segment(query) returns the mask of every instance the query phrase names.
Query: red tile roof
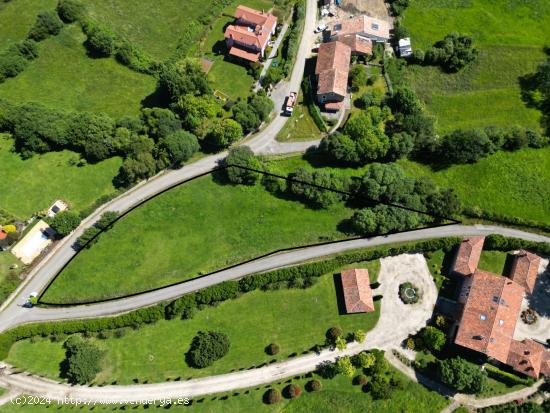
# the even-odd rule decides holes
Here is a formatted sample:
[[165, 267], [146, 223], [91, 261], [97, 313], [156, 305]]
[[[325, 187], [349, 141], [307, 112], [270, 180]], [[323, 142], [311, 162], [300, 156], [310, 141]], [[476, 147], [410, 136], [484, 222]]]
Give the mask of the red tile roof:
[[264, 49], [276, 27], [277, 19], [273, 14], [255, 10], [242, 5], [237, 7], [235, 14], [237, 20], [236, 24], [228, 25], [225, 31], [224, 36], [226, 40], [230, 39], [242, 44], [251, 48], [256, 48], [260, 50]]
[[521, 249], [515, 256], [511, 273], [510, 278], [522, 286], [530, 293], [532, 293], [535, 285], [541, 258], [537, 255]]
[[238, 47], [232, 47], [229, 52], [229, 54], [250, 61], [255, 62], [259, 61], [260, 55], [259, 51], [256, 53], [247, 51], [243, 49], [239, 49]]
[[476, 271], [484, 243], [485, 237], [481, 236], [475, 236], [473, 237], [465, 238], [462, 242], [458, 249], [453, 270], [458, 273], [464, 275], [468, 275], [472, 274]]
[[370, 287], [370, 283], [369, 274], [367, 269], [348, 269], [341, 272], [341, 278], [345, 303], [347, 313], [352, 313], [371, 312], [375, 310], [373, 300], [372, 291]]
[[328, 102], [324, 104], [325, 111], [326, 110], [333, 111], [337, 111], [341, 109], [344, 105], [344, 102], [342, 101], [338, 101], [340, 102]]
[[333, 42], [320, 44], [316, 65], [315, 74], [318, 76], [317, 94], [334, 93], [343, 96], [347, 94], [347, 85], [351, 55], [351, 48], [343, 43], [337, 41]]
[[336, 37], [336, 40], [341, 42], [347, 45], [351, 48], [351, 54], [359, 54], [363, 55], [372, 54], [373, 47], [372, 45], [372, 41], [363, 37], [353, 34], [348, 34], [346, 35], [340, 35]]
[[361, 34], [387, 40], [390, 38], [390, 25], [388, 22], [365, 15], [360, 15], [355, 17], [335, 21], [330, 25], [331, 36], [347, 34]]
[[7, 237], [7, 233], [2, 230], [0, 230], [0, 240], [6, 239]]
[[478, 270], [471, 276], [465, 279], [462, 294], [466, 296], [455, 343], [467, 348], [483, 353], [506, 364], [510, 347], [521, 306], [524, 291], [523, 287], [506, 277]]
[[550, 354], [544, 346], [532, 340], [528, 339], [522, 341], [512, 340], [508, 357], [507, 364], [509, 365], [517, 371], [531, 377], [538, 378], [543, 366], [550, 358]]

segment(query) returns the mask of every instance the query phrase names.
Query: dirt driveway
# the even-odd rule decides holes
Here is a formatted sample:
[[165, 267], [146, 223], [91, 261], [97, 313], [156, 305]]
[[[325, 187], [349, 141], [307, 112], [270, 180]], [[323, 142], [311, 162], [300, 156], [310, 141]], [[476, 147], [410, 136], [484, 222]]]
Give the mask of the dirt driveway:
[[382, 0], [342, 0], [340, 7], [345, 11], [351, 14], [357, 15], [362, 14], [390, 21], [390, 17], [385, 2]]

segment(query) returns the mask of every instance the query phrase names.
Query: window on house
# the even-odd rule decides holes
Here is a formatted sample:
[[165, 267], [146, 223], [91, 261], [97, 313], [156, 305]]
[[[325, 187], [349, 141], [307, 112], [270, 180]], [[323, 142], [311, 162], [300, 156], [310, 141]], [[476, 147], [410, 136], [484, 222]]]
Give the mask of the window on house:
[[372, 27], [373, 30], [379, 30], [379, 25], [376, 23], [372, 23], [371, 27]]
[[504, 325], [504, 320], [499, 320], [499, 325], [502, 325], [500, 326]]
[[484, 321], [488, 318], [487, 317], [485, 314], [480, 314], [480, 319]]
[[334, 31], [338, 31], [342, 29], [342, 25], [340, 24], [335, 24], [334, 27]]

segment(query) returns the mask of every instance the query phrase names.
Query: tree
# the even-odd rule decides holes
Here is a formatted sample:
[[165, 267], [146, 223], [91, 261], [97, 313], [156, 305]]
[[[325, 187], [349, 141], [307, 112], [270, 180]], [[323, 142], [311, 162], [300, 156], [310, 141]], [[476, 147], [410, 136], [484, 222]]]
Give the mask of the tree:
[[356, 64], [351, 67], [349, 75], [351, 82], [351, 86], [353, 91], [355, 92], [359, 91], [361, 87], [366, 85], [368, 77], [365, 66], [358, 64]]
[[380, 201], [384, 202], [397, 203], [404, 202], [414, 190], [414, 179], [407, 176], [399, 165], [395, 164], [388, 164], [372, 163], [366, 170], [361, 181], [360, 194], [368, 200]]
[[65, 23], [72, 23], [81, 19], [84, 15], [86, 10], [83, 4], [76, 0], [59, 0], [58, 4], [56, 9], [59, 16]]
[[248, 103], [252, 109], [257, 115], [260, 121], [262, 122], [268, 119], [270, 114], [274, 108], [273, 102], [270, 98], [265, 95], [265, 92], [260, 91], [260, 92], [249, 97]]
[[389, 147], [389, 139], [385, 134], [383, 130], [383, 124], [387, 119], [388, 113], [384, 113], [377, 107], [371, 105], [367, 110], [355, 113], [351, 115], [344, 128], [344, 134], [349, 136], [352, 140], [356, 142], [356, 151], [361, 162], [365, 162], [375, 160], [382, 157], [386, 154]]
[[352, 358], [352, 363], [357, 367], [362, 368], [369, 369], [373, 367], [376, 361], [376, 359], [375, 355], [369, 352], [363, 351]]
[[327, 136], [322, 139], [319, 146], [319, 150], [320, 152], [330, 156], [340, 162], [353, 165], [355, 164], [359, 164], [361, 160], [357, 152], [357, 145], [355, 141], [348, 136], [337, 132]]
[[55, 35], [59, 34], [63, 26], [63, 23], [55, 12], [51, 11], [42, 11], [38, 13], [34, 26], [31, 29], [27, 37], [36, 41], [40, 41], [45, 39], [51, 35]]
[[197, 335], [193, 338], [190, 349], [187, 355], [188, 364], [196, 368], [202, 368], [210, 366], [215, 361], [226, 355], [230, 347], [230, 341], [228, 336], [224, 333], [211, 331], [199, 331]]
[[369, 386], [370, 391], [372, 396], [375, 400], [388, 400], [391, 396], [392, 390], [389, 381], [388, 377], [385, 375], [375, 375], [372, 381]]
[[275, 404], [280, 402], [281, 400], [281, 394], [279, 390], [275, 389], [269, 389], [264, 395], [263, 399], [266, 404]]
[[336, 203], [343, 200], [345, 196], [343, 193], [347, 190], [349, 183], [347, 179], [343, 179], [334, 173], [321, 170], [310, 172], [303, 168], [299, 168], [294, 172], [289, 175], [289, 191], [295, 195], [301, 198], [308, 203], [317, 208], [327, 208]]
[[63, 364], [62, 375], [67, 378], [70, 383], [77, 384], [85, 384], [91, 382], [101, 370], [101, 361], [105, 353], [91, 343], [83, 340], [77, 336], [70, 336], [64, 344], [66, 351], [66, 358]]
[[213, 119], [223, 116], [223, 110], [222, 108], [214, 96], [208, 95], [196, 96], [192, 94], [186, 94], [178, 99], [178, 101], [172, 107], [180, 116], [182, 119], [184, 127], [192, 131], [199, 137], [204, 137], [204, 136], [208, 130], [209, 124]]
[[477, 366], [459, 357], [444, 360], [439, 363], [439, 370], [440, 376], [443, 382], [453, 387], [460, 392], [473, 393], [480, 393], [487, 386], [487, 374]]
[[240, 102], [232, 107], [233, 119], [240, 124], [245, 134], [257, 129], [261, 123], [258, 113], [246, 102]]
[[71, 233], [75, 229], [79, 226], [81, 220], [77, 214], [71, 211], [63, 211], [58, 213], [52, 218], [48, 220], [49, 225], [54, 229], [59, 237], [64, 237]]
[[184, 130], [180, 130], [160, 139], [159, 146], [163, 154], [169, 159], [170, 163], [177, 167], [182, 165], [186, 161], [192, 157], [200, 148], [197, 137], [191, 133]]
[[80, 112], [71, 114], [67, 134], [68, 140], [70, 145], [74, 145], [82, 150], [87, 160], [91, 162], [97, 162], [105, 159], [111, 156], [115, 153], [115, 145], [114, 141], [115, 123], [107, 114], [99, 113]]
[[225, 118], [223, 119], [216, 119], [213, 123], [211, 128], [206, 136], [206, 141], [212, 145], [219, 148], [227, 147], [242, 138], [243, 134], [243, 129], [239, 123], [232, 119]]
[[426, 52], [424, 62], [433, 65], [439, 65], [444, 69], [450, 72], [457, 72], [478, 58], [478, 51], [473, 45], [473, 41], [472, 37], [458, 34], [453, 32], [445, 36], [445, 38], [437, 43]]
[[341, 328], [339, 326], [335, 326], [326, 331], [326, 337], [329, 343], [333, 344], [335, 343], [337, 338], [342, 336], [343, 332]]
[[300, 396], [301, 392], [301, 388], [298, 386], [294, 384], [289, 384], [283, 389], [283, 393], [287, 398], [291, 399], [295, 399]]
[[77, 244], [78, 248], [84, 248], [85, 246], [89, 246], [92, 244], [89, 244], [91, 240], [95, 238], [101, 231], [100, 229], [95, 226], [91, 226], [93, 227], [86, 228], [83, 232], [79, 237], [77, 241]]
[[399, 132], [390, 137], [390, 141], [389, 148], [387, 154], [388, 158], [393, 161], [405, 157], [411, 153], [414, 147], [414, 140], [413, 136], [406, 132]]
[[262, 169], [262, 165], [248, 146], [239, 146], [230, 150], [227, 157], [225, 159], [224, 163], [227, 167], [226, 171], [229, 181], [236, 184], [254, 185], [260, 177], [260, 173], [254, 171], [232, 166], [235, 165], [253, 169], [257, 171]]
[[182, 129], [182, 122], [171, 110], [159, 108], [145, 108], [141, 110], [141, 124], [144, 132], [152, 139], [157, 142], [161, 139], [179, 131]]
[[177, 102], [180, 97], [187, 94], [198, 95], [202, 95], [211, 94], [212, 90], [206, 76], [200, 65], [196, 60], [189, 59], [185, 59], [176, 63], [171, 62], [160, 66], [158, 86], [160, 92], [168, 102], [172, 103]]
[[365, 208], [358, 211], [351, 217], [351, 224], [354, 231], [361, 235], [385, 234], [390, 232], [411, 229], [417, 226], [421, 221], [418, 214], [407, 210], [382, 204], [378, 204], [373, 208]]
[[336, 361], [336, 367], [337, 373], [344, 375], [348, 377], [352, 377], [355, 373], [355, 369], [352, 364], [350, 357], [346, 356], [342, 357], [339, 357]]
[[134, 184], [140, 180], [145, 179], [153, 175], [156, 171], [156, 163], [151, 153], [143, 152], [133, 157], [126, 158], [123, 163], [119, 171], [118, 179], [117, 180], [120, 186], [126, 186]]
[[439, 151], [439, 158], [441, 163], [453, 164], [460, 163], [475, 163], [480, 159], [494, 152], [494, 145], [483, 130], [479, 129], [471, 130], [457, 130], [443, 137]]
[[429, 349], [433, 351], [439, 351], [445, 345], [446, 341], [446, 336], [444, 332], [435, 327], [431, 326], [427, 326], [421, 331], [420, 336], [425, 346]]
[[390, 101], [390, 104], [394, 111], [402, 113], [406, 115], [415, 115], [421, 113], [423, 110], [422, 105], [416, 94], [412, 88], [404, 86], [398, 88], [395, 92]]

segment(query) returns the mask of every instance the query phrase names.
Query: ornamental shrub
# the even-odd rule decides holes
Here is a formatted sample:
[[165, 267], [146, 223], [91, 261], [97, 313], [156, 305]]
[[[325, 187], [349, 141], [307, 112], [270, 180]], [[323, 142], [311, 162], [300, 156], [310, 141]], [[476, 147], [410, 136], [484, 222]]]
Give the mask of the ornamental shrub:
[[318, 391], [319, 391], [322, 389], [322, 385], [320, 381], [318, 380], [310, 380], [306, 385], [306, 389], [311, 392]]
[[187, 354], [187, 361], [190, 366], [197, 368], [202, 368], [210, 366], [215, 361], [226, 355], [230, 347], [230, 342], [229, 338], [225, 333], [210, 331], [205, 332], [199, 331], [197, 335], [193, 338], [189, 352]]
[[280, 347], [279, 345], [275, 343], [272, 343], [268, 345], [265, 350], [268, 355], [275, 355], [279, 353], [280, 351]]
[[300, 396], [301, 392], [301, 388], [298, 386], [294, 384], [290, 384], [284, 388], [283, 393], [287, 398], [291, 399], [295, 399]]
[[353, 384], [362, 386], [368, 383], [368, 378], [366, 375], [362, 374], [361, 374], [353, 378]]
[[269, 404], [275, 404], [280, 402], [281, 400], [281, 394], [279, 390], [275, 389], [269, 389], [264, 395], [263, 400], [264, 398], [264, 403]]

